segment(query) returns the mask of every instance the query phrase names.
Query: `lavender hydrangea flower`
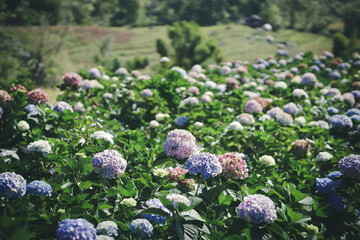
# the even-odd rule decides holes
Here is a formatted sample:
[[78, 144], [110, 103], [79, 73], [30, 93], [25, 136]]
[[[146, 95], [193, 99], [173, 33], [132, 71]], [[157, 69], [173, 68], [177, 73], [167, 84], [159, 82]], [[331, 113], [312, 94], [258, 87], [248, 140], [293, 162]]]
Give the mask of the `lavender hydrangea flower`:
[[315, 72], [320, 72], [320, 68], [318, 66], [314, 65], [310, 67], [310, 71]]
[[109, 133], [102, 131], [97, 131], [95, 132], [90, 135], [90, 139], [100, 139], [110, 142], [112, 144], [114, 144], [113, 136]]
[[281, 124], [286, 125], [290, 125], [293, 121], [292, 115], [291, 115], [287, 113], [279, 113], [281, 114], [277, 114], [275, 118], [276, 118], [277, 121]]
[[175, 129], [168, 133], [167, 137], [163, 145], [164, 151], [165, 149], [166, 154], [174, 157], [178, 159], [183, 159], [187, 158], [192, 155], [199, 152], [199, 150], [196, 144], [196, 140], [194, 136], [189, 132], [185, 130], [183, 130]]
[[302, 77], [301, 81], [300, 83], [304, 85], [315, 85], [317, 81], [317, 80], [316, 76], [312, 73], [305, 73]]
[[201, 153], [190, 156], [187, 162], [186, 167], [189, 171], [191, 174], [195, 175], [198, 173], [202, 174], [199, 177], [207, 179], [211, 177], [214, 177], [218, 175], [222, 172], [222, 168], [221, 164], [219, 160], [215, 155], [208, 153]]
[[346, 115], [350, 117], [354, 115], [360, 115], [360, 109], [352, 108], [350, 109], [346, 112]]
[[0, 174], [0, 197], [4, 197], [8, 199], [17, 199], [26, 194], [26, 181], [21, 175], [11, 172], [5, 172]]
[[259, 113], [263, 111], [263, 107], [262, 106], [258, 101], [254, 100], [250, 100], [246, 103], [245, 112], [252, 113]]
[[83, 103], [79, 102], [77, 102], [74, 106], [74, 111], [81, 113], [84, 113], [85, 112], [85, 108]]
[[332, 114], [336, 114], [340, 111], [338, 109], [333, 107], [329, 107], [328, 109], [327, 107], [327, 111]]
[[341, 76], [339, 72], [337, 71], [333, 71], [335, 72], [331, 72], [330, 77], [334, 80], [336, 80], [340, 78]]
[[[172, 216], [172, 214], [162, 203], [158, 198], [154, 198], [146, 201], [146, 206], [147, 204], [148, 208], [158, 208], [165, 212], [169, 214], [169, 216]], [[164, 216], [153, 214], [143, 214], [141, 215], [143, 218], [155, 223], [156, 224], [161, 224], [165, 225], [166, 223], [166, 217]]]
[[297, 114], [299, 110], [295, 103], [291, 102], [285, 105], [284, 106], [283, 108], [284, 112], [294, 115], [296, 115]]
[[99, 173], [105, 178], [116, 178], [120, 177], [120, 175], [124, 174], [127, 165], [127, 161], [123, 158], [121, 154], [114, 150], [103, 150], [105, 151], [95, 154], [95, 155], [92, 161], [93, 166], [95, 170], [95, 172]]
[[142, 97], [152, 97], [153, 95], [153, 91], [152, 93], [151, 89], [144, 89], [142, 92]]
[[198, 104], [199, 102], [199, 100], [195, 97], [189, 97], [184, 100], [186, 102], [184, 103], [191, 104]]
[[91, 76], [93, 78], [101, 78], [101, 74], [99, 70], [100, 69], [95, 68], [91, 68], [88, 72]]
[[355, 90], [351, 92], [357, 101], [358, 100], [360, 99], [360, 90]]
[[319, 127], [326, 129], [329, 129], [329, 124], [326, 122], [322, 120], [318, 120], [317, 122]]
[[39, 114], [39, 110], [37, 106], [33, 104], [29, 104], [24, 107], [25, 109], [28, 113], [32, 113], [36, 115]]
[[111, 221], [104, 221], [100, 223], [97, 226], [96, 231], [97, 229], [97, 234], [102, 234], [110, 236], [115, 235], [113, 236], [118, 236], [118, 226], [115, 222]]
[[284, 112], [283, 111], [282, 109], [278, 107], [273, 107], [275, 108], [272, 108], [266, 112], [266, 114], [274, 118], [277, 117], [275, 116], [279, 114]]
[[243, 113], [238, 116], [237, 115], [236, 121], [240, 122], [242, 124], [247, 125], [255, 123], [255, 119], [254, 118], [251, 114], [247, 113]]
[[354, 125], [353, 124], [351, 120], [348, 116], [344, 115], [333, 115], [329, 120], [329, 124], [330, 124], [332, 128], [350, 128]]
[[59, 227], [57, 231], [57, 240], [71, 240], [75, 239], [80, 240], [96, 240], [96, 230], [93, 225], [94, 224], [89, 223], [86, 219], [64, 219], [66, 220], [61, 221], [59, 225]]
[[269, 224], [275, 222], [273, 221], [277, 218], [276, 213], [275, 206], [273, 202], [269, 197], [259, 194], [253, 194], [245, 197], [243, 201], [237, 208], [238, 217], [245, 220], [245, 221], [250, 222], [256, 224], [265, 223]]
[[320, 193], [327, 194], [333, 193], [335, 192], [335, 188], [338, 183], [328, 178], [316, 178], [317, 189]]
[[53, 110], [58, 111], [56, 112], [62, 113], [66, 110], [70, 110], [70, 112], [73, 112], [72, 106], [67, 103], [62, 101], [60, 101], [58, 102], [54, 105]]
[[346, 206], [345, 205], [344, 200], [339, 196], [334, 193], [329, 195], [329, 202], [330, 206], [331, 206], [338, 212], [340, 212], [344, 210]]
[[26, 188], [26, 194], [31, 194], [37, 196], [51, 196], [52, 190], [51, 186], [47, 183], [43, 181], [40, 181], [36, 180], [29, 183]]
[[339, 165], [339, 167], [338, 165], [340, 171], [344, 176], [349, 177], [355, 179], [360, 178], [360, 155], [357, 155], [353, 154], [348, 156], [347, 156], [340, 160]]
[[338, 171], [334, 171], [330, 173], [329, 173], [327, 177], [328, 178], [332, 180], [334, 180], [334, 179], [342, 176], [342, 173]]
[[172, 205], [176, 207], [179, 207], [179, 203], [182, 203], [186, 205], [186, 206], [190, 206], [191, 202], [188, 198], [180, 194], [170, 194], [166, 196], [166, 199], [172, 202]]
[[130, 231], [134, 234], [138, 234], [143, 237], [148, 236], [150, 237], [152, 235], [154, 227], [153, 229], [153, 227], [149, 221], [145, 219], [136, 219], [132, 221], [130, 225]]

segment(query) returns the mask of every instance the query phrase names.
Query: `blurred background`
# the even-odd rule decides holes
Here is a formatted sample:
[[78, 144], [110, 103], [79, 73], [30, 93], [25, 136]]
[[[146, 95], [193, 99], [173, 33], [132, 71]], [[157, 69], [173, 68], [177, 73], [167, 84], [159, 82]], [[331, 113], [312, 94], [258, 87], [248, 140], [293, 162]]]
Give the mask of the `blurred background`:
[[[252, 60], [257, 57], [267, 57], [275, 54], [278, 48], [286, 48], [290, 54], [309, 51], [317, 53], [327, 50], [335, 50], [335, 54], [339, 56], [347, 51], [352, 51], [359, 46], [360, 26], [360, 0], [199, 0], [195, 1], [187, 0], [0, 0], [0, 89], [18, 82], [28, 86], [33, 85], [47, 87], [55, 86], [66, 72], [85, 70], [100, 65], [114, 71], [120, 67], [124, 67], [130, 70], [136, 69], [148, 74], [156, 72], [161, 57], [168, 55], [170, 59], [175, 59], [174, 64], [187, 68], [193, 63], [192, 58], [203, 63], [237, 60]], [[178, 60], [179, 49], [189, 48], [187, 59]], [[216, 52], [216, 57], [210, 59]]]

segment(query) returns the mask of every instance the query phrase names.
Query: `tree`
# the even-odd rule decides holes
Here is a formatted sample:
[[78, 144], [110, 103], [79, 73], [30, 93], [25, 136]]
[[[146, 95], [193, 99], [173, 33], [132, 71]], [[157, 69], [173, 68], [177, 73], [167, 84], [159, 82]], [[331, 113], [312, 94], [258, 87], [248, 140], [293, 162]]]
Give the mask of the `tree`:
[[346, 50], [347, 43], [347, 39], [344, 34], [343, 34], [339, 32], [335, 34], [334, 33], [333, 40], [333, 52], [335, 56], [341, 56], [342, 52]]
[[[173, 50], [172, 56], [175, 64], [187, 68], [189, 68], [196, 64], [200, 64], [206, 61], [211, 60], [218, 62], [221, 60], [220, 51], [217, 46], [216, 42], [212, 40], [208, 41], [204, 41], [204, 38], [200, 31], [199, 26], [195, 23], [191, 23], [184, 21], [180, 22], [182, 23], [175, 22], [172, 27], [168, 27], [168, 35], [171, 41], [172, 50]], [[164, 52], [158, 51], [161, 56]]]
[[139, 0], [118, 0], [118, 4], [119, 8], [116, 13], [115, 13], [111, 19], [111, 24], [114, 26], [119, 26], [131, 24], [135, 24], [136, 21], [138, 16], [138, 11], [140, 7], [140, 5]]

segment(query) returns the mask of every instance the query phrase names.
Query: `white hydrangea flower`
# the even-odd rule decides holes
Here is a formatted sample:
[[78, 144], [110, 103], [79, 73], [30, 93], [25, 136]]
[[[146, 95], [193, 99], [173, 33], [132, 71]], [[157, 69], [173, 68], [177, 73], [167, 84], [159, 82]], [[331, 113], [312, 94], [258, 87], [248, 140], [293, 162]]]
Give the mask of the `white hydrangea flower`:
[[317, 161], [320, 162], [324, 162], [328, 161], [334, 157], [329, 153], [327, 152], [320, 152], [317, 157]]
[[28, 123], [26, 121], [22, 120], [18, 122], [17, 126], [20, 131], [26, 131], [30, 129], [30, 127]]
[[196, 122], [195, 121], [194, 126], [200, 128], [203, 126], [203, 123], [201, 122]]
[[150, 125], [149, 123], [150, 128], [158, 128], [160, 125], [158, 121], [154, 120], [150, 121]]
[[296, 124], [304, 126], [306, 123], [306, 119], [305, 118], [301, 116], [301, 117], [294, 118], [296, 119], [294, 120]]
[[162, 122], [165, 118], [165, 114], [161, 113], [159, 113], [155, 115], [155, 119], [160, 122], [161, 120]]
[[157, 169], [153, 169], [153, 171], [152, 171], [154, 175], [155, 176], [159, 176], [157, 177], [163, 178], [168, 175], [169, 175], [169, 172], [166, 170], [162, 168], [155, 168]]
[[102, 131], [98, 131], [90, 135], [90, 139], [102, 139], [111, 143], [112, 144], [114, 143], [113, 136], [109, 133]]
[[119, 203], [128, 207], [135, 207], [137, 203], [137, 201], [133, 198], [125, 198]]
[[39, 140], [31, 143], [27, 146], [27, 149], [32, 152], [41, 152], [46, 158], [48, 154], [49, 153], [51, 152], [51, 147], [49, 143], [49, 141], [43, 140]]
[[238, 130], [242, 130], [245, 128], [241, 125], [242, 124], [236, 121], [231, 122], [228, 126], [228, 129], [231, 130], [236, 130], [234, 131]]
[[260, 157], [259, 162], [260, 160], [260, 163], [265, 165], [268, 166], [273, 166], [275, 165], [275, 161], [273, 157], [268, 155], [263, 155], [265, 156]]

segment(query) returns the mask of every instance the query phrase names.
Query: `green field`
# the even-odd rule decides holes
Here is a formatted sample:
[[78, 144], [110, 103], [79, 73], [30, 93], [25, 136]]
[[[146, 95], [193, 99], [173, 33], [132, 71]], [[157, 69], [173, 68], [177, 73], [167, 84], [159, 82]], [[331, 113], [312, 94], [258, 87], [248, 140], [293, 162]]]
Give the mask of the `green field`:
[[[109, 35], [114, 36], [114, 44], [109, 58], [117, 57], [121, 62], [124, 65], [127, 60], [139, 55], [147, 56], [150, 60], [150, 65], [143, 71], [146, 73], [152, 73], [152, 68], [157, 64], [160, 57], [156, 52], [155, 47], [155, 39], [160, 38], [167, 39], [167, 27], [161, 26], [150, 28], [126, 28], [86, 26], [75, 26], [63, 27], [57, 26], [47, 28], [45, 36], [47, 48], [51, 48], [57, 41], [61, 32], [66, 34], [64, 38], [61, 50], [59, 54], [53, 59], [58, 64], [54, 73], [59, 79], [63, 73], [71, 71], [77, 71], [81, 69], [87, 69], [95, 65], [93, 58], [97, 52], [104, 38]], [[324, 36], [290, 30], [282, 30], [278, 32], [266, 32], [253, 29], [245, 26], [235, 24], [221, 25], [200, 28], [206, 38], [211, 38], [216, 39], [221, 50], [226, 60], [252, 60], [256, 57], [266, 57], [274, 54], [277, 48], [276, 43], [267, 43], [265, 39], [267, 35], [272, 35], [277, 41], [286, 41], [291, 42], [293, 47], [289, 50], [293, 52], [308, 51], [310, 50], [318, 53], [322, 51], [331, 49], [331, 39]], [[37, 48], [42, 31], [40, 27], [3, 27], [4, 31], [18, 36], [26, 48]], [[263, 39], [255, 38], [256, 35], [261, 36]]]

